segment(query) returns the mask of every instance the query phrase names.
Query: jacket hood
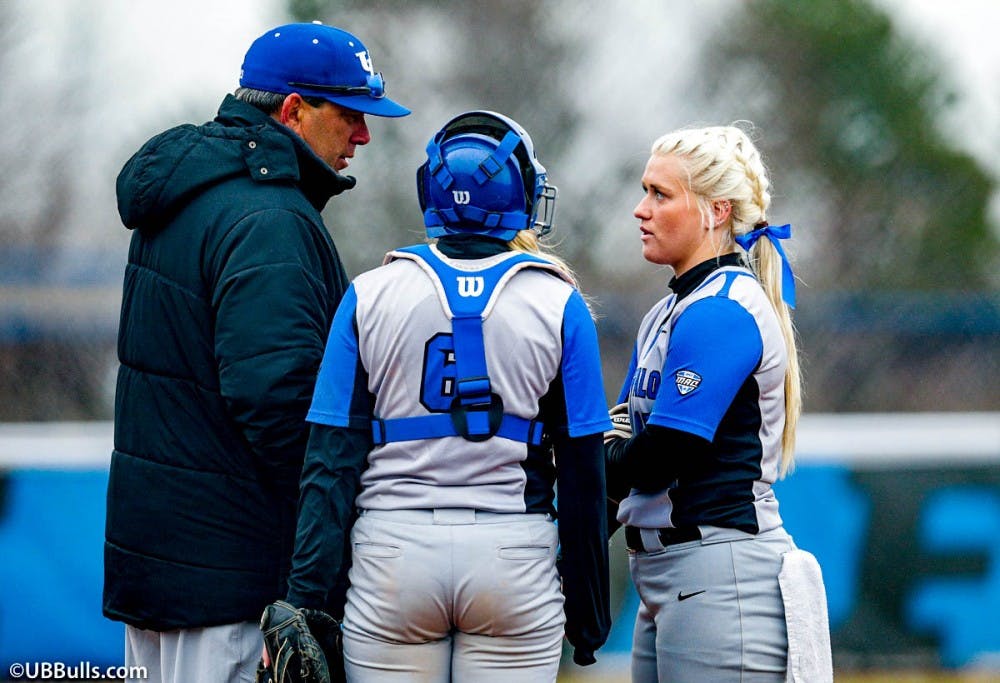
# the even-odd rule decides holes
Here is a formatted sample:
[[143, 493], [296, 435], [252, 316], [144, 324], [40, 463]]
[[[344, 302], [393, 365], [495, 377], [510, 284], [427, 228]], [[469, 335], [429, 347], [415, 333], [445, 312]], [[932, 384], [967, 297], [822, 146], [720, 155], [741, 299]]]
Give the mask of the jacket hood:
[[258, 110], [228, 95], [224, 101], [215, 120], [200, 126], [184, 124], [160, 133], [149, 140], [126, 162], [117, 179], [118, 208], [122, 221], [127, 228], [153, 232], [163, 227], [187, 199], [225, 180], [241, 176], [248, 176], [260, 183], [296, 183], [319, 212], [330, 198], [352, 187], [356, 182], [353, 177], [340, 175], [315, 155], [297, 135]]

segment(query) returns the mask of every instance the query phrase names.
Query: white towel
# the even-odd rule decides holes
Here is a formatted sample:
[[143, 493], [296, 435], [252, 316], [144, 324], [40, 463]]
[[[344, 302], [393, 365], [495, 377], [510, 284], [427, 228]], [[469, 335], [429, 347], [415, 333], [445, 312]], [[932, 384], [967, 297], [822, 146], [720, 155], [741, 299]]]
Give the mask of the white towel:
[[832, 657], [826, 596], [820, 566], [812, 553], [797, 549], [783, 555], [782, 567], [778, 578], [784, 604], [788, 638], [788, 661], [786, 683], [827, 683], [833, 681]]

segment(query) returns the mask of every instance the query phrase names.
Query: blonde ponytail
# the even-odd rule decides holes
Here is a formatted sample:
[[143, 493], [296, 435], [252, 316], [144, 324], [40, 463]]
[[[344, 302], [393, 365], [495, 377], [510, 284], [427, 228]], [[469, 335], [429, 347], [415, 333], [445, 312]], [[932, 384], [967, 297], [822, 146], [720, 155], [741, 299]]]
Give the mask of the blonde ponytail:
[[518, 232], [512, 240], [507, 243], [511, 249], [539, 256], [551, 262], [561, 270], [577, 285], [577, 278], [571, 268], [566, 261], [556, 255], [550, 250], [542, 246], [539, 241], [536, 233], [530, 229], [526, 229]]
[[[731, 245], [737, 237], [748, 234], [758, 225], [764, 224], [771, 199], [769, 178], [759, 151], [744, 130], [734, 125], [684, 129], [667, 134], [654, 141], [651, 152], [660, 155], [675, 155], [682, 160], [688, 173], [690, 187], [699, 196], [703, 214], [707, 213], [712, 201], [728, 200], [732, 208], [724, 244], [720, 242], [720, 247]], [[789, 307], [783, 295], [790, 294], [782, 291], [784, 274], [781, 256], [770, 239], [758, 239], [747, 251], [750, 264], [777, 315], [787, 352], [785, 379], [785, 419], [782, 437], [782, 455], [778, 475], [783, 476], [794, 468], [795, 433], [801, 410], [801, 381], [796, 338]]]
[[769, 239], [759, 239], [748, 252], [751, 269], [755, 273], [775, 311], [787, 351], [787, 362], [784, 381], [785, 421], [782, 437], [782, 456], [778, 476], [783, 477], [794, 469], [795, 434], [801, 410], [801, 380], [796, 335], [789, 306], [784, 299], [782, 289], [782, 258]]

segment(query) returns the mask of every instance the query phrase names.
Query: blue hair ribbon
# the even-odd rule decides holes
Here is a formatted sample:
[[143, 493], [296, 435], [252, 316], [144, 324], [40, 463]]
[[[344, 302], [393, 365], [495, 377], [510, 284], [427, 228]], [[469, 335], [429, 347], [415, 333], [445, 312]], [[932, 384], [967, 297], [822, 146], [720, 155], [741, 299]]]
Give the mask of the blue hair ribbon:
[[748, 252], [761, 236], [767, 237], [778, 253], [781, 258], [782, 266], [782, 299], [790, 308], [795, 309], [795, 279], [788, 258], [779, 240], [789, 239], [791, 235], [791, 225], [787, 224], [780, 226], [770, 226], [765, 222], [760, 227], [742, 235], [735, 235], [735, 241]]

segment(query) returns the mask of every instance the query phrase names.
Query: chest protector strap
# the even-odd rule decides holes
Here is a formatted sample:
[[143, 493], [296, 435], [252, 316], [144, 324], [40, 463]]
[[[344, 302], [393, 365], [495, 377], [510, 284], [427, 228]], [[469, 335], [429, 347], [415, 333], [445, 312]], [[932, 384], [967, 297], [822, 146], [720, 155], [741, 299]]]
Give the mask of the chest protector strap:
[[445, 314], [451, 320], [456, 374], [454, 399], [448, 412], [372, 421], [374, 445], [398, 441], [459, 436], [471, 441], [483, 441], [496, 436], [533, 445], [541, 444], [543, 425], [536, 421], [505, 413], [502, 398], [492, 390], [487, 368], [483, 335], [483, 321], [489, 315], [503, 286], [518, 272], [526, 268], [539, 268], [563, 275], [553, 264], [535, 256], [520, 252], [510, 252], [510, 256], [490, 267], [474, 271], [459, 270], [446, 263], [427, 245], [417, 245], [390, 252], [386, 260], [407, 259], [416, 262], [433, 282]]

